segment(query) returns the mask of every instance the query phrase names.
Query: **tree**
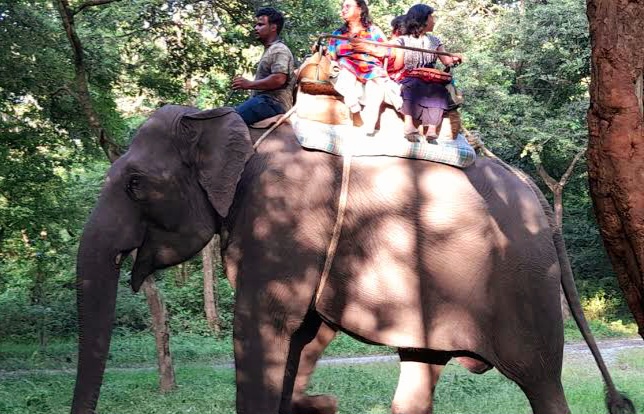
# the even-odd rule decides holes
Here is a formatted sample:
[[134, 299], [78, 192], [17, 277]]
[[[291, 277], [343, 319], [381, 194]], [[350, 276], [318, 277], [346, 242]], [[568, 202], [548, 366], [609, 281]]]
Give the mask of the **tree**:
[[97, 136], [99, 145], [103, 150], [110, 161], [113, 162], [121, 155], [122, 149], [111, 139], [107, 130], [103, 127], [98, 114], [94, 107], [90, 94], [87, 71], [84, 61], [85, 60], [83, 47], [80, 39], [77, 33], [74, 18], [79, 13], [85, 8], [110, 3], [121, 0], [89, 0], [79, 5], [76, 9], [72, 9], [67, 0], [55, 0], [64, 29], [72, 49], [75, 76], [74, 83], [74, 92], [67, 85], [63, 86], [66, 90], [76, 98], [85, 115], [90, 128], [94, 131]]
[[[76, 9], [72, 9], [67, 0], [55, 0], [57, 5], [62, 23], [73, 52], [73, 58], [75, 78], [74, 86], [76, 91], [69, 91], [78, 101], [86, 117], [88, 124], [97, 136], [98, 143], [112, 164], [122, 154], [122, 150], [108, 135], [107, 131], [103, 126], [92, 102], [88, 80], [87, 69], [84, 62], [84, 53], [82, 43], [76, 31], [74, 16], [89, 7], [107, 4], [121, 0], [89, 0], [79, 5]], [[162, 391], [167, 391], [176, 387], [176, 382], [169, 349], [169, 330], [167, 318], [167, 310], [154, 281], [154, 277], [148, 277], [143, 287], [151, 313], [157, 348], [160, 379], [160, 387]]]
[[220, 255], [219, 236], [215, 235], [213, 238], [202, 251], [203, 265], [204, 303], [204, 309], [207, 321], [210, 328], [214, 335], [219, 335], [221, 330], [218, 307], [218, 296], [217, 281], [215, 269], [220, 262]]
[[[563, 191], [577, 163], [584, 154], [586, 149], [581, 149], [574, 157], [567, 168], [566, 171], [558, 181], [553, 178], [546, 170], [540, 161], [536, 164], [538, 174], [542, 179], [553, 194], [553, 204], [555, 224], [563, 234]], [[570, 309], [564, 294], [563, 289], [560, 290], [560, 302], [564, 319], [569, 319], [571, 315]]]
[[152, 319], [152, 325], [155, 337], [160, 383], [160, 391], [167, 392], [176, 388], [176, 382], [172, 359], [169, 346], [170, 342], [170, 332], [166, 307], [154, 280], [153, 275], [146, 279], [142, 285], [142, 289], [146, 296]]
[[588, 156], [589, 183], [594, 207], [604, 244], [613, 265], [620, 286], [639, 328], [639, 333], [644, 339], [644, 191], [641, 184], [644, 171], [644, 105], [643, 96], [644, 50], [641, 46], [644, 42], [644, 2], [623, 0], [588, 0], [587, 9], [592, 44], [591, 105], [588, 114], [589, 139]]

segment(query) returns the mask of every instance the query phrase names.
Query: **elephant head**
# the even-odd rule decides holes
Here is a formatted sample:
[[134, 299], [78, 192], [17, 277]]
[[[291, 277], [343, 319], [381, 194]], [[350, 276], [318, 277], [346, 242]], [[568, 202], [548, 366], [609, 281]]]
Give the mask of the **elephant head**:
[[72, 413], [92, 413], [97, 402], [111, 336], [118, 279], [123, 258], [136, 249], [137, 253], [132, 272], [131, 286], [137, 292], [145, 278], [157, 270], [183, 262], [200, 251], [218, 230], [222, 218], [227, 216], [233, 202], [238, 181], [253, 150], [247, 126], [231, 107], [200, 112], [192, 107], [165, 106], [154, 113], [139, 129], [128, 151], [111, 166], [97, 203], [84, 229], [79, 248], [77, 267], [79, 326], [79, 358]]

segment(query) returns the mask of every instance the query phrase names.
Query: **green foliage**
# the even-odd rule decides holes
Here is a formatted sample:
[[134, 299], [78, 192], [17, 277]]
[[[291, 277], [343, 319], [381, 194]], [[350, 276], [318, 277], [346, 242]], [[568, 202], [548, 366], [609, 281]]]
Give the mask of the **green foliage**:
[[[610, 321], [598, 319], [589, 320], [589, 325], [595, 338], [600, 339], [609, 339], [633, 337], [637, 335], [637, 325], [633, 322], [625, 322], [620, 319]], [[565, 321], [564, 326], [564, 334], [566, 342], [580, 342], [584, 340], [574, 320], [570, 319]]]
[[[56, 343], [55, 338], [75, 336], [75, 255], [83, 224], [94, 203], [108, 165], [76, 97], [73, 53], [54, 3], [26, 0], [0, 0], [0, 61], [0, 199], [0, 326], [0, 337], [39, 342], [45, 352]], [[84, 60], [92, 103], [103, 125], [114, 139], [125, 147], [149, 112], [165, 102], [194, 105], [203, 108], [234, 104], [246, 98], [244, 94], [230, 94], [230, 81], [235, 74], [251, 75], [262, 50], [252, 36], [254, 9], [270, 4], [282, 10], [288, 19], [282, 35], [298, 60], [304, 60], [318, 34], [340, 27], [339, 0], [309, 0], [201, 2], [191, 1], [139, 0], [115, 2], [87, 8], [75, 15], [75, 25], [84, 50]], [[565, 172], [573, 156], [586, 145], [587, 128], [584, 114], [588, 106], [589, 43], [584, 0], [564, 0], [557, 2], [523, 2], [524, 7], [511, 0], [448, 0], [438, 3], [436, 32], [449, 50], [465, 54], [465, 64], [455, 70], [456, 81], [467, 97], [461, 112], [467, 129], [480, 131], [492, 151], [539, 180], [534, 165], [539, 162], [556, 180]], [[628, 315], [594, 220], [583, 158], [566, 186], [564, 198], [564, 234], [581, 295], [590, 299], [602, 291], [613, 306], [606, 318], [623, 318]], [[173, 268], [159, 273], [160, 286], [169, 309], [172, 332], [211, 335], [204, 319], [200, 260], [193, 261], [188, 279], [182, 284], [175, 281]], [[123, 275], [117, 303], [116, 333], [125, 336], [149, 330], [149, 315], [143, 295], [132, 295]], [[369, 3], [375, 23], [388, 33], [390, 19], [405, 12], [415, 1], [374, 0]], [[230, 334], [234, 293], [219, 270], [218, 278], [220, 313], [224, 334]]]
[[[183, 285], [178, 285], [172, 282], [167, 271], [161, 286], [170, 316], [171, 329], [175, 332], [187, 332], [207, 336], [212, 334], [204, 315], [203, 276], [200, 261], [194, 260], [199, 265], [190, 275]], [[232, 333], [232, 319], [234, 292], [219, 267], [217, 271], [218, 276], [217, 280], [219, 296], [219, 312], [221, 327], [224, 333]]]

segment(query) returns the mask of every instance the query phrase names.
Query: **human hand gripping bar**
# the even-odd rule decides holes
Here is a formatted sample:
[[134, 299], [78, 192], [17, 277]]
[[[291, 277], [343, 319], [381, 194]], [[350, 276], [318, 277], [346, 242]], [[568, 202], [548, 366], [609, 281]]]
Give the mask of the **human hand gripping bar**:
[[318, 36], [317, 45], [320, 46], [322, 39], [329, 38], [333, 38], [343, 40], [347, 40], [353, 42], [357, 42], [370, 44], [381, 47], [388, 48], [396, 48], [414, 51], [418, 52], [439, 55], [448, 56], [456, 58], [461, 58], [460, 54], [451, 53], [428, 49], [420, 48], [389, 43], [383, 42], [379, 42], [370, 40], [347, 36], [328, 34], [324, 33]]

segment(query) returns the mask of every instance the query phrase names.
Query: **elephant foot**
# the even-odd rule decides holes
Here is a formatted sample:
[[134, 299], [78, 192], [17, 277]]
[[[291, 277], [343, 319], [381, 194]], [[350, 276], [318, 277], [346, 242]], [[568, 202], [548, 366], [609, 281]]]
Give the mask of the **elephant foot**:
[[322, 395], [313, 395], [311, 396], [307, 395], [293, 396], [292, 405], [292, 414], [335, 414], [337, 411], [337, 400], [334, 396], [321, 394]]

